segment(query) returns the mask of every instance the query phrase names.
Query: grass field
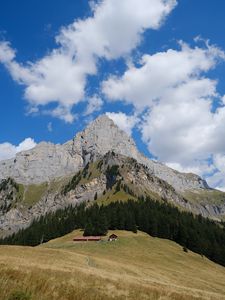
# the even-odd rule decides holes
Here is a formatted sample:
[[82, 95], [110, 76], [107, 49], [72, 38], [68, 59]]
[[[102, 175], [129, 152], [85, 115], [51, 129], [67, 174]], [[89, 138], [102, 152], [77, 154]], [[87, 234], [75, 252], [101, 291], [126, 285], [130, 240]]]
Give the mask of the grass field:
[[35, 248], [28, 247], [0, 246], [0, 300], [7, 300], [63, 300], [128, 299], [158, 299], [162, 300], [167, 299], [183, 300], [194, 299], [225, 299], [225, 268], [218, 265], [201, 256], [191, 252], [185, 253], [180, 246], [171, 241], [153, 238], [142, 232], [135, 234], [123, 231], [113, 231], [119, 236], [119, 240], [115, 242], [88, 242], [78, 243], [72, 241], [73, 237], [83, 233], [76, 231], [63, 237], [51, 241]]

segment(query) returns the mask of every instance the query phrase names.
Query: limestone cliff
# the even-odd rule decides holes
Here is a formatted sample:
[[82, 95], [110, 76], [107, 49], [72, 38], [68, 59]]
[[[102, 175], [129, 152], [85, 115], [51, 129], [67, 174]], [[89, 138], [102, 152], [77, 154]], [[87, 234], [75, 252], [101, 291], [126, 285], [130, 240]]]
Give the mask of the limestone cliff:
[[138, 151], [132, 138], [118, 128], [111, 119], [104, 114], [90, 124], [84, 131], [80, 132], [70, 141], [62, 145], [42, 142], [31, 150], [23, 152], [17, 154], [16, 158], [0, 162], [0, 180], [10, 177], [19, 183], [26, 184], [37, 184], [50, 181], [56, 178], [62, 177], [76, 173], [84, 167], [88, 162], [97, 160], [109, 151], [113, 151], [119, 154], [136, 159], [138, 162], [147, 166], [149, 173], [158, 177], [164, 180], [174, 187], [178, 191], [183, 191], [197, 189], [208, 189], [207, 183], [197, 175], [191, 174], [180, 173], [160, 163], [149, 159]]

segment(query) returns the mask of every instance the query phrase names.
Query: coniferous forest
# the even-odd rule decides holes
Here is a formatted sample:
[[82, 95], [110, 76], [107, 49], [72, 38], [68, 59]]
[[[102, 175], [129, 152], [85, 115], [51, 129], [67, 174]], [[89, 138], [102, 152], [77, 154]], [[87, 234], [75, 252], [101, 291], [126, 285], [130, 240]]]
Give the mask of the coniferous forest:
[[83, 203], [75, 207], [70, 206], [63, 210], [59, 210], [54, 213], [50, 213], [34, 221], [28, 228], [21, 230], [17, 233], [0, 240], [0, 244], [24, 245], [35, 246], [41, 243], [49, 241], [51, 239], [65, 235], [75, 229], [84, 228], [84, 235], [106, 235], [108, 230], [126, 230], [136, 232], [140, 230], [153, 236], [172, 240], [178, 243], [185, 248], [205, 256], [215, 262], [225, 266], [225, 223], [218, 224], [211, 220], [203, 218], [202, 216], [195, 216], [191, 213], [179, 211], [177, 208], [165, 203], [156, 202], [148, 198], [141, 198], [137, 201], [130, 200], [126, 202], [113, 202], [106, 206], [100, 206], [95, 203], [92, 205], [87, 205]]

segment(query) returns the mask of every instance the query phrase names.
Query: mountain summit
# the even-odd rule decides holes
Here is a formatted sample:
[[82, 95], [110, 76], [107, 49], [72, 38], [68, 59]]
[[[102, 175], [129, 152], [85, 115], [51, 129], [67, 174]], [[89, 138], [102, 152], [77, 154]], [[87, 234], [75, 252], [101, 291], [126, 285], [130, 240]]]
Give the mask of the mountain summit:
[[75, 137], [71, 140], [62, 145], [42, 142], [32, 149], [17, 154], [15, 159], [11, 159], [0, 162], [0, 180], [5, 179], [9, 177], [13, 178], [16, 182], [23, 184], [37, 184], [50, 181], [57, 178], [73, 174], [84, 168], [87, 163], [95, 161], [103, 156], [109, 151], [113, 151], [119, 154], [136, 159], [140, 163], [146, 166], [150, 173], [164, 180], [174, 187], [178, 191], [183, 191], [197, 189], [207, 189], [209, 188], [205, 180], [196, 175], [183, 173], [178, 172], [158, 162], [152, 161], [139, 152], [136, 147], [134, 140], [123, 131], [106, 115], [102, 115], [88, 125], [84, 131], [77, 133]]

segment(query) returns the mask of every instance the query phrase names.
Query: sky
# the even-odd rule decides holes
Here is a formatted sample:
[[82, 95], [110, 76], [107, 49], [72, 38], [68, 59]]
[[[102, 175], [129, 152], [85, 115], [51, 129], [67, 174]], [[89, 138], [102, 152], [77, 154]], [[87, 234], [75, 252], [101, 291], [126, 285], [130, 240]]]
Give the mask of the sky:
[[99, 1], [75, 0], [25, 0], [21, 1], [9, 0], [0, 2], [0, 160], [11, 158], [21, 151], [30, 149], [43, 140], [55, 143], [64, 143], [99, 115], [106, 113], [122, 129], [132, 136], [141, 152], [153, 159], [158, 160], [179, 171], [195, 173], [205, 178], [211, 186], [225, 191], [225, 34], [225, 0], [105, 0]]

